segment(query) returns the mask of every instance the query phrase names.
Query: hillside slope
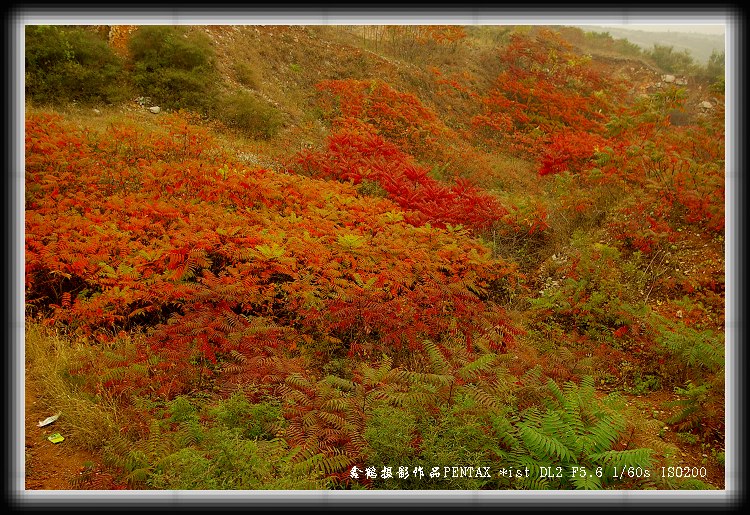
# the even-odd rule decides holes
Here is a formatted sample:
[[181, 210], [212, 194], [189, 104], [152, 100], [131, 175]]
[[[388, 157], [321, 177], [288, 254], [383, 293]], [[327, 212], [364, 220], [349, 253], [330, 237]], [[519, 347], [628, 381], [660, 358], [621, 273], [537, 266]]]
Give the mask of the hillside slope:
[[[72, 355], [54, 369], [29, 355], [29, 375], [45, 385], [44, 377], [58, 378], [48, 396], [49, 409], [67, 413], [70, 432], [85, 427], [83, 406], [94, 405], [104, 423], [91, 445], [128, 488], [181, 489], [675, 489], [724, 488], [724, 98], [693, 77], [678, 85], [640, 60], [608, 51], [587, 53], [572, 34], [546, 27], [188, 27], [185, 34], [207, 34], [218, 78], [218, 103], [198, 114], [166, 108], [152, 97], [111, 105], [28, 106], [26, 123], [26, 307], [30, 334], [55, 332]], [[241, 119], [226, 116], [236, 102], [248, 100], [277, 129], [247, 133]], [[417, 476], [417, 470], [470, 465], [492, 469], [491, 475]], [[125, 56], [136, 31], [117, 30], [115, 41]], [[595, 471], [548, 477], [546, 467]], [[125, 61], [124, 75], [140, 71], [138, 61]], [[500, 471], [528, 469], [518, 480]]]

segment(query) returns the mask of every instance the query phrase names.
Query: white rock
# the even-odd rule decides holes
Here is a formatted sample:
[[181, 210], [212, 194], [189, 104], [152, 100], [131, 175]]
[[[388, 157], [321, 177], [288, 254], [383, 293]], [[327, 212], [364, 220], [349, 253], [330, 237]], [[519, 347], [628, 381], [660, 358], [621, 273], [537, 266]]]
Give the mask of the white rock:
[[158, 106], [154, 106], [149, 108], [149, 111], [154, 114], [158, 114], [160, 111], [160, 107]]
[[707, 101], [704, 101], [700, 103], [700, 107], [704, 109], [709, 109], [713, 108], [713, 104], [712, 103]]
[[667, 83], [671, 83], [675, 82], [676, 78], [674, 75], [663, 75], [662, 78], [663, 81]]

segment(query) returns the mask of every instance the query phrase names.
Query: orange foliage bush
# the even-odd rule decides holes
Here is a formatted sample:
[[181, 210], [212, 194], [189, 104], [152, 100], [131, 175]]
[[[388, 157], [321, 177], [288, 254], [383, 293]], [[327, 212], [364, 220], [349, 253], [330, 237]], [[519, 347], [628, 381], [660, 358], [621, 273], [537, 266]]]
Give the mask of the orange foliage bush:
[[[472, 338], [487, 337], [493, 347], [503, 348], [512, 342], [512, 331], [501, 309], [490, 302], [489, 285], [514, 280], [512, 266], [496, 259], [463, 232], [407, 223], [406, 215], [390, 200], [359, 196], [351, 185], [259, 169], [247, 169], [225, 154], [203, 131], [178, 115], [167, 119], [162, 133], [146, 133], [132, 126], [112, 127], [105, 135], [83, 132], [51, 116], [30, 116], [27, 122], [26, 277], [27, 302], [39, 313], [88, 333], [111, 335], [123, 328], [149, 327], [149, 348], [166, 354], [157, 372], [189, 378], [190, 360], [209, 363], [234, 355], [290, 351], [322, 341], [337, 342], [342, 351], [356, 352], [364, 343], [385, 350], [403, 347], [418, 348], [422, 338], [461, 333], [471, 348]], [[455, 221], [435, 199], [479, 195], [463, 184], [447, 188], [426, 179], [423, 171], [393, 149], [403, 175], [397, 180], [412, 188], [399, 196], [422, 208], [417, 220]], [[484, 208], [481, 204], [464, 216], [479, 222]], [[428, 207], [444, 214], [428, 219]], [[367, 145], [369, 140], [353, 139], [353, 144]], [[454, 199], [451, 209], [464, 205]], [[180, 390], [171, 384], [171, 394]]]

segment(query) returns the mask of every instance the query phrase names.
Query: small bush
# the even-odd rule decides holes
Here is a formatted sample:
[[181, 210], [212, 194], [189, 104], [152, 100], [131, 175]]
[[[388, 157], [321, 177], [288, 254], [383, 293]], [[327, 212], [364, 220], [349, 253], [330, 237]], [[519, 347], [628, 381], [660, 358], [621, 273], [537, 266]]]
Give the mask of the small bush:
[[411, 444], [416, 428], [416, 418], [407, 411], [384, 406], [379, 406], [373, 410], [371, 418], [364, 433], [364, 437], [371, 450], [369, 457], [371, 464], [380, 467], [398, 462], [407, 458], [412, 458], [416, 451]]
[[240, 429], [243, 437], [253, 439], [272, 439], [274, 435], [271, 429], [273, 423], [281, 420], [281, 408], [277, 405], [269, 403], [251, 404], [242, 392], [237, 392], [229, 398], [217, 405], [214, 409], [210, 410], [210, 414], [216, 418], [223, 425], [230, 429]]
[[725, 51], [718, 52], [714, 49], [706, 65], [700, 74], [700, 78], [708, 82], [709, 82], [711, 91], [718, 93], [723, 93], [725, 88]]
[[235, 128], [252, 137], [260, 139], [268, 139], [277, 134], [283, 123], [281, 113], [272, 106], [256, 98], [246, 91], [237, 91], [227, 95], [220, 101], [218, 116], [227, 126]]
[[368, 180], [366, 179], [361, 182], [357, 188], [357, 190], [360, 194], [384, 198], [387, 198], [388, 192], [381, 186], [379, 182]]
[[140, 94], [149, 97], [161, 107], [173, 109], [191, 109], [205, 113], [211, 110], [216, 101], [217, 95], [218, 74], [215, 65], [215, 56], [209, 37], [202, 33], [188, 33], [184, 28], [167, 26], [147, 26], [138, 29], [131, 37], [128, 44], [132, 62], [134, 82]]
[[[269, 414], [275, 408], [268, 404], [250, 404], [241, 392], [228, 399], [215, 403], [204, 403], [185, 397], [179, 397], [166, 406], [171, 414], [169, 419], [152, 419], [147, 436], [134, 441], [125, 441], [117, 434], [104, 453], [108, 462], [123, 471], [130, 487], [172, 490], [200, 490], [323, 489], [326, 485], [316, 472], [300, 471], [294, 459], [297, 450], [290, 449], [282, 439], [264, 439], [253, 433], [252, 425], [265, 417], [278, 418], [281, 413]], [[244, 429], [250, 424], [249, 431]]]
[[260, 82], [257, 71], [252, 66], [245, 62], [236, 62], [234, 68], [235, 76], [238, 82], [244, 86], [253, 89], [258, 89]]
[[82, 28], [47, 26], [27, 26], [25, 36], [25, 67], [26, 95], [32, 100], [39, 103], [79, 102], [89, 104], [100, 102], [113, 103], [124, 100], [129, 94], [127, 82], [124, 78], [124, 63], [99, 36]]
[[686, 74], [687, 75], [695, 73], [698, 69], [689, 51], [685, 50], [680, 52], [676, 51], [673, 46], [654, 44], [654, 47], [648, 54], [658, 67], [668, 73]]

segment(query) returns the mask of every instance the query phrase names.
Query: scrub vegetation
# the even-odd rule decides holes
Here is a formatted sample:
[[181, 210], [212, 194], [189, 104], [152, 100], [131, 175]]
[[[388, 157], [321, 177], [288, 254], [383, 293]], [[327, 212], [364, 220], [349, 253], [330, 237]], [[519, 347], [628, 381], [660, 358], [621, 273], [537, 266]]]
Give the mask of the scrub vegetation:
[[[51, 410], [63, 412], [60, 423], [100, 455], [121, 489], [722, 489], [724, 485], [724, 239], [725, 235], [723, 61], [718, 55], [705, 68], [685, 61], [690, 58], [658, 47], [650, 57], [608, 37], [552, 27], [317, 27], [311, 26], [137, 27], [119, 50], [95, 27], [26, 27], [25, 242], [26, 357], [29, 380], [38, 381]], [[687, 85], [661, 82], [660, 73], [689, 72]], [[102, 488], [92, 479], [77, 479], [74, 488]]]

